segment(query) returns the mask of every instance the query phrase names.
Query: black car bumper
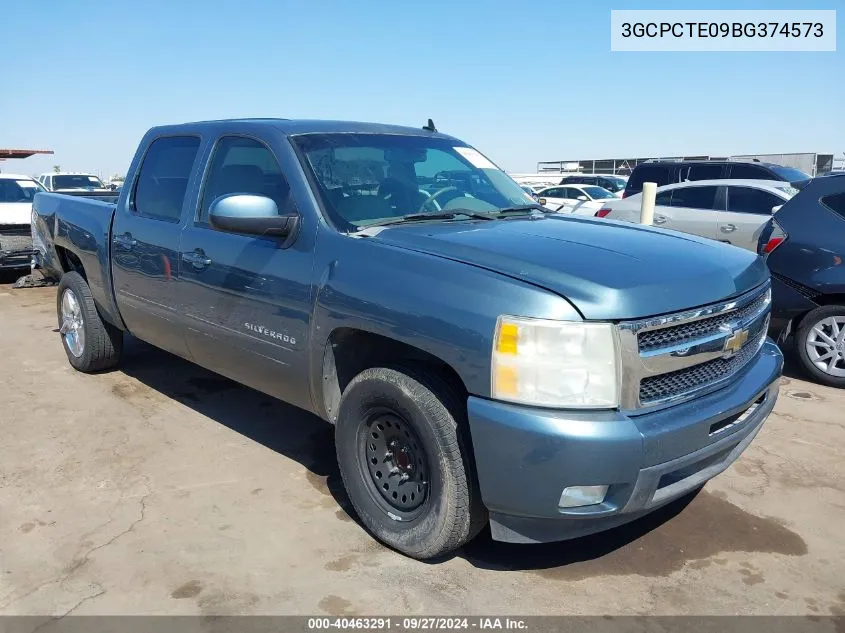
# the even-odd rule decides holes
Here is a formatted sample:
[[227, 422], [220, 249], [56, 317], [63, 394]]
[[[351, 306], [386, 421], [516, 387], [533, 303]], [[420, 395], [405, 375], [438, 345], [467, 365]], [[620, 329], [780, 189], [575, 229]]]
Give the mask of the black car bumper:
[[795, 327], [794, 321], [819, 305], [812, 300], [811, 291], [800, 286], [789, 280], [773, 274], [771, 278], [772, 288], [772, 308], [769, 335], [779, 343], [783, 342]]

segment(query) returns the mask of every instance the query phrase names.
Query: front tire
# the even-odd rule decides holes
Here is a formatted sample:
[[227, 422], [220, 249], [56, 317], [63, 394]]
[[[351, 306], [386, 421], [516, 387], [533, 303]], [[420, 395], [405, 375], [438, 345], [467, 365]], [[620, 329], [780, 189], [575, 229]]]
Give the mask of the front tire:
[[57, 298], [57, 308], [60, 333], [63, 347], [70, 363], [77, 370], [88, 373], [112, 368], [119, 363], [123, 347], [123, 334], [121, 330], [103, 321], [96, 308], [89, 286], [82, 276], [76, 272], [68, 272], [63, 275], [58, 287]]
[[357, 375], [346, 388], [341, 399], [335, 437], [337, 456], [343, 481], [353, 506], [365, 527], [383, 543], [413, 558], [430, 559], [449, 553], [473, 538], [487, 520], [460, 423], [465, 416], [465, 408], [447, 385], [436, 377], [404, 369], [370, 368]]
[[845, 388], [845, 305], [826, 305], [813, 310], [802, 319], [795, 333], [795, 347], [798, 358], [805, 372], [819, 383], [832, 387]]

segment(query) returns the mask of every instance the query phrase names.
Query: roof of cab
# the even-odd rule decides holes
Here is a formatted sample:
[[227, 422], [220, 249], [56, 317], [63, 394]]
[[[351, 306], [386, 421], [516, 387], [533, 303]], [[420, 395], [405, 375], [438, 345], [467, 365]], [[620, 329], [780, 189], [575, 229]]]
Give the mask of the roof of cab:
[[344, 133], [410, 135], [454, 139], [454, 137], [440, 133], [412, 127], [374, 123], [345, 121], [264, 118], [237, 118], [194, 122], [172, 125], [158, 126], [149, 131], [157, 133], [172, 133], [178, 131], [191, 131], [198, 132], [209, 129], [216, 133], [236, 126], [242, 128], [273, 128], [287, 135]]

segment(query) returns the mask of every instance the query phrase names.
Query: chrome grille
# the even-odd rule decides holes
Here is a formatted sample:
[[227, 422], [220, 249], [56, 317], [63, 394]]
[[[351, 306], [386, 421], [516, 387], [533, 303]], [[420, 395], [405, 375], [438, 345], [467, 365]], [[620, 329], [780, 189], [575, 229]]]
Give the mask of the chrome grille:
[[[620, 393], [620, 404], [623, 410], [634, 412], [638, 410], [669, 406], [723, 386], [731, 377], [756, 356], [765, 341], [770, 315], [770, 284], [766, 283], [750, 292], [723, 302], [677, 313], [620, 323], [618, 331], [623, 372]], [[738, 350], [729, 345], [743, 340], [736, 336], [743, 329], [749, 334]]]
[[765, 296], [761, 294], [749, 304], [737, 310], [727, 312], [715, 316], [661, 329], [642, 332], [638, 334], [638, 347], [641, 352], [677, 345], [714, 334], [719, 332], [721, 326], [738, 321], [741, 321], [759, 311], [765, 302]]
[[715, 383], [735, 373], [750, 360], [759, 350], [765, 337], [768, 320], [758, 322], [754, 330], [749, 331], [749, 340], [739, 352], [730, 358], [718, 358], [691, 367], [660, 375], [643, 379], [640, 384], [639, 396], [641, 404], [645, 406], [653, 402], [663, 400], [695, 389], [700, 386]]

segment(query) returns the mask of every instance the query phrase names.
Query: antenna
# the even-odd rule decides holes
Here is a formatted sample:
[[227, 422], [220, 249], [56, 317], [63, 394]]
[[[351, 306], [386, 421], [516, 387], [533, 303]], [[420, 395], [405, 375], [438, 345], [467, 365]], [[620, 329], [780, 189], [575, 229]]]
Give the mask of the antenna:
[[437, 132], [437, 129], [436, 129], [432, 119], [430, 118], [429, 117], [427, 124], [421, 129], [426, 130], [432, 132]]

